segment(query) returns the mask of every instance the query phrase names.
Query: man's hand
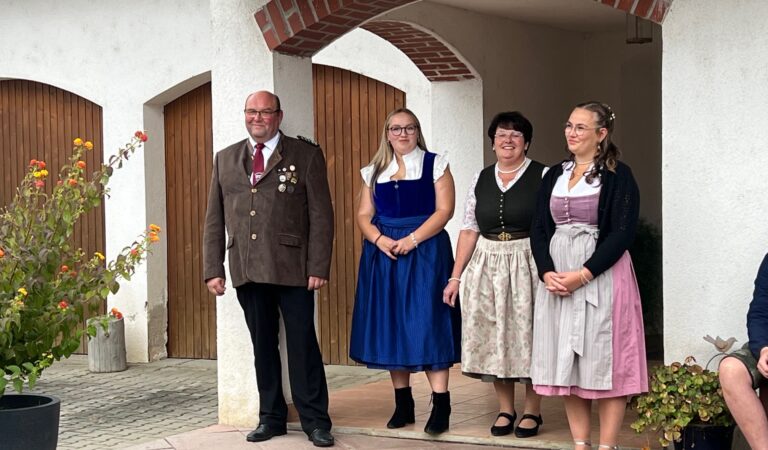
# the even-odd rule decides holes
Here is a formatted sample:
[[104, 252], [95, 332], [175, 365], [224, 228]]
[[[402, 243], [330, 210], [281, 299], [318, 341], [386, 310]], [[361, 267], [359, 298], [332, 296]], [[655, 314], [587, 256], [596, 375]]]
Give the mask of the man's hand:
[[308, 284], [307, 289], [310, 290], [316, 290], [320, 288], [326, 284], [328, 280], [323, 278], [312, 276], [310, 276], [308, 280]]
[[220, 277], [215, 277], [207, 280], [206, 284], [209, 292], [214, 295], [219, 296], [223, 295], [225, 292], [225, 279]]
[[763, 347], [760, 352], [760, 355], [757, 364], [758, 371], [765, 377], [768, 378], [768, 347]]

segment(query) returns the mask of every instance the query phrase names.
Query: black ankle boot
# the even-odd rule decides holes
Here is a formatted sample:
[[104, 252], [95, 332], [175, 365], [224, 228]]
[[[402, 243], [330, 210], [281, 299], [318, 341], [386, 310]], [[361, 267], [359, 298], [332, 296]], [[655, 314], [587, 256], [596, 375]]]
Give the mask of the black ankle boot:
[[450, 399], [450, 392], [440, 393], [432, 392], [432, 398], [433, 408], [424, 430], [427, 434], [439, 434], [445, 432], [449, 427], [449, 417], [451, 412]]
[[411, 387], [401, 388], [395, 389], [395, 410], [393, 415], [387, 424], [387, 428], [391, 429], [404, 427], [407, 424], [411, 424], [415, 423], [414, 402]]

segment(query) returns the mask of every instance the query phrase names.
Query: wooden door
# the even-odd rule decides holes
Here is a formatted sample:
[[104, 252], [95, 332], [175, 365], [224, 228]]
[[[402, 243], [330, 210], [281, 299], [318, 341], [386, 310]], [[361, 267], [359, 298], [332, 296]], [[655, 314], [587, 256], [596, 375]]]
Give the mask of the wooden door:
[[329, 66], [313, 65], [315, 124], [316, 139], [323, 149], [327, 160], [328, 176], [335, 214], [335, 230], [330, 283], [319, 292], [318, 318], [321, 347], [325, 364], [354, 365], [348, 355], [350, 329], [359, 260], [362, 247], [362, 236], [355, 220], [357, 198], [362, 181], [358, 170], [368, 163], [377, 150], [383, 125], [387, 115], [391, 110], [405, 106], [405, 93], [389, 85], [353, 72]]
[[[93, 150], [83, 155], [88, 167], [95, 168], [102, 163], [103, 146], [102, 125], [102, 107], [67, 91], [41, 83], [25, 80], [0, 80], [0, 180], [0, 206], [6, 206], [12, 201], [19, 184], [24, 177], [31, 159], [44, 160], [53, 179], [72, 154], [73, 140], [78, 137], [94, 142]], [[86, 255], [91, 255], [95, 252], [105, 252], [104, 213], [102, 205], [81, 217], [75, 227], [73, 237], [75, 244], [83, 249]], [[87, 353], [87, 337], [83, 337], [79, 352]], [[52, 191], [55, 182], [46, 183], [45, 190], [49, 195]], [[99, 313], [105, 312], [105, 305], [101, 305]]]
[[168, 357], [182, 358], [216, 359], [216, 307], [215, 298], [209, 294], [202, 280], [202, 237], [208, 190], [213, 163], [212, 147], [211, 85], [208, 83], [179, 97], [164, 107], [167, 232], [163, 234], [168, 246]]

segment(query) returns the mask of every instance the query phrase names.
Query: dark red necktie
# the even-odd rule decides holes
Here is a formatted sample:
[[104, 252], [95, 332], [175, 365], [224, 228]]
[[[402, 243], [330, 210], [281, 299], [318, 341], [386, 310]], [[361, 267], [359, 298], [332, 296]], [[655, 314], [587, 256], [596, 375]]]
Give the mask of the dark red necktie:
[[259, 181], [263, 174], [264, 170], [264, 158], [262, 150], [266, 146], [262, 143], [257, 143], [255, 149], [253, 158], [252, 175], [252, 185]]

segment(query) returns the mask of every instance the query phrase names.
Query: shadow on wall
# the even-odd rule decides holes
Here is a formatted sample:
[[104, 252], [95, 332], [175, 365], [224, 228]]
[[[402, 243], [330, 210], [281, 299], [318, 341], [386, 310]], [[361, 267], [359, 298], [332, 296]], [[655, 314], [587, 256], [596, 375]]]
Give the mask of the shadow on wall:
[[638, 282], [641, 298], [646, 340], [646, 355], [649, 360], [663, 360], [663, 287], [662, 264], [662, 238], [660, 230], [657, 226], [646, 220], [641, 218], [638, 224], [636, 239], [630, 250], [635, 272]]

